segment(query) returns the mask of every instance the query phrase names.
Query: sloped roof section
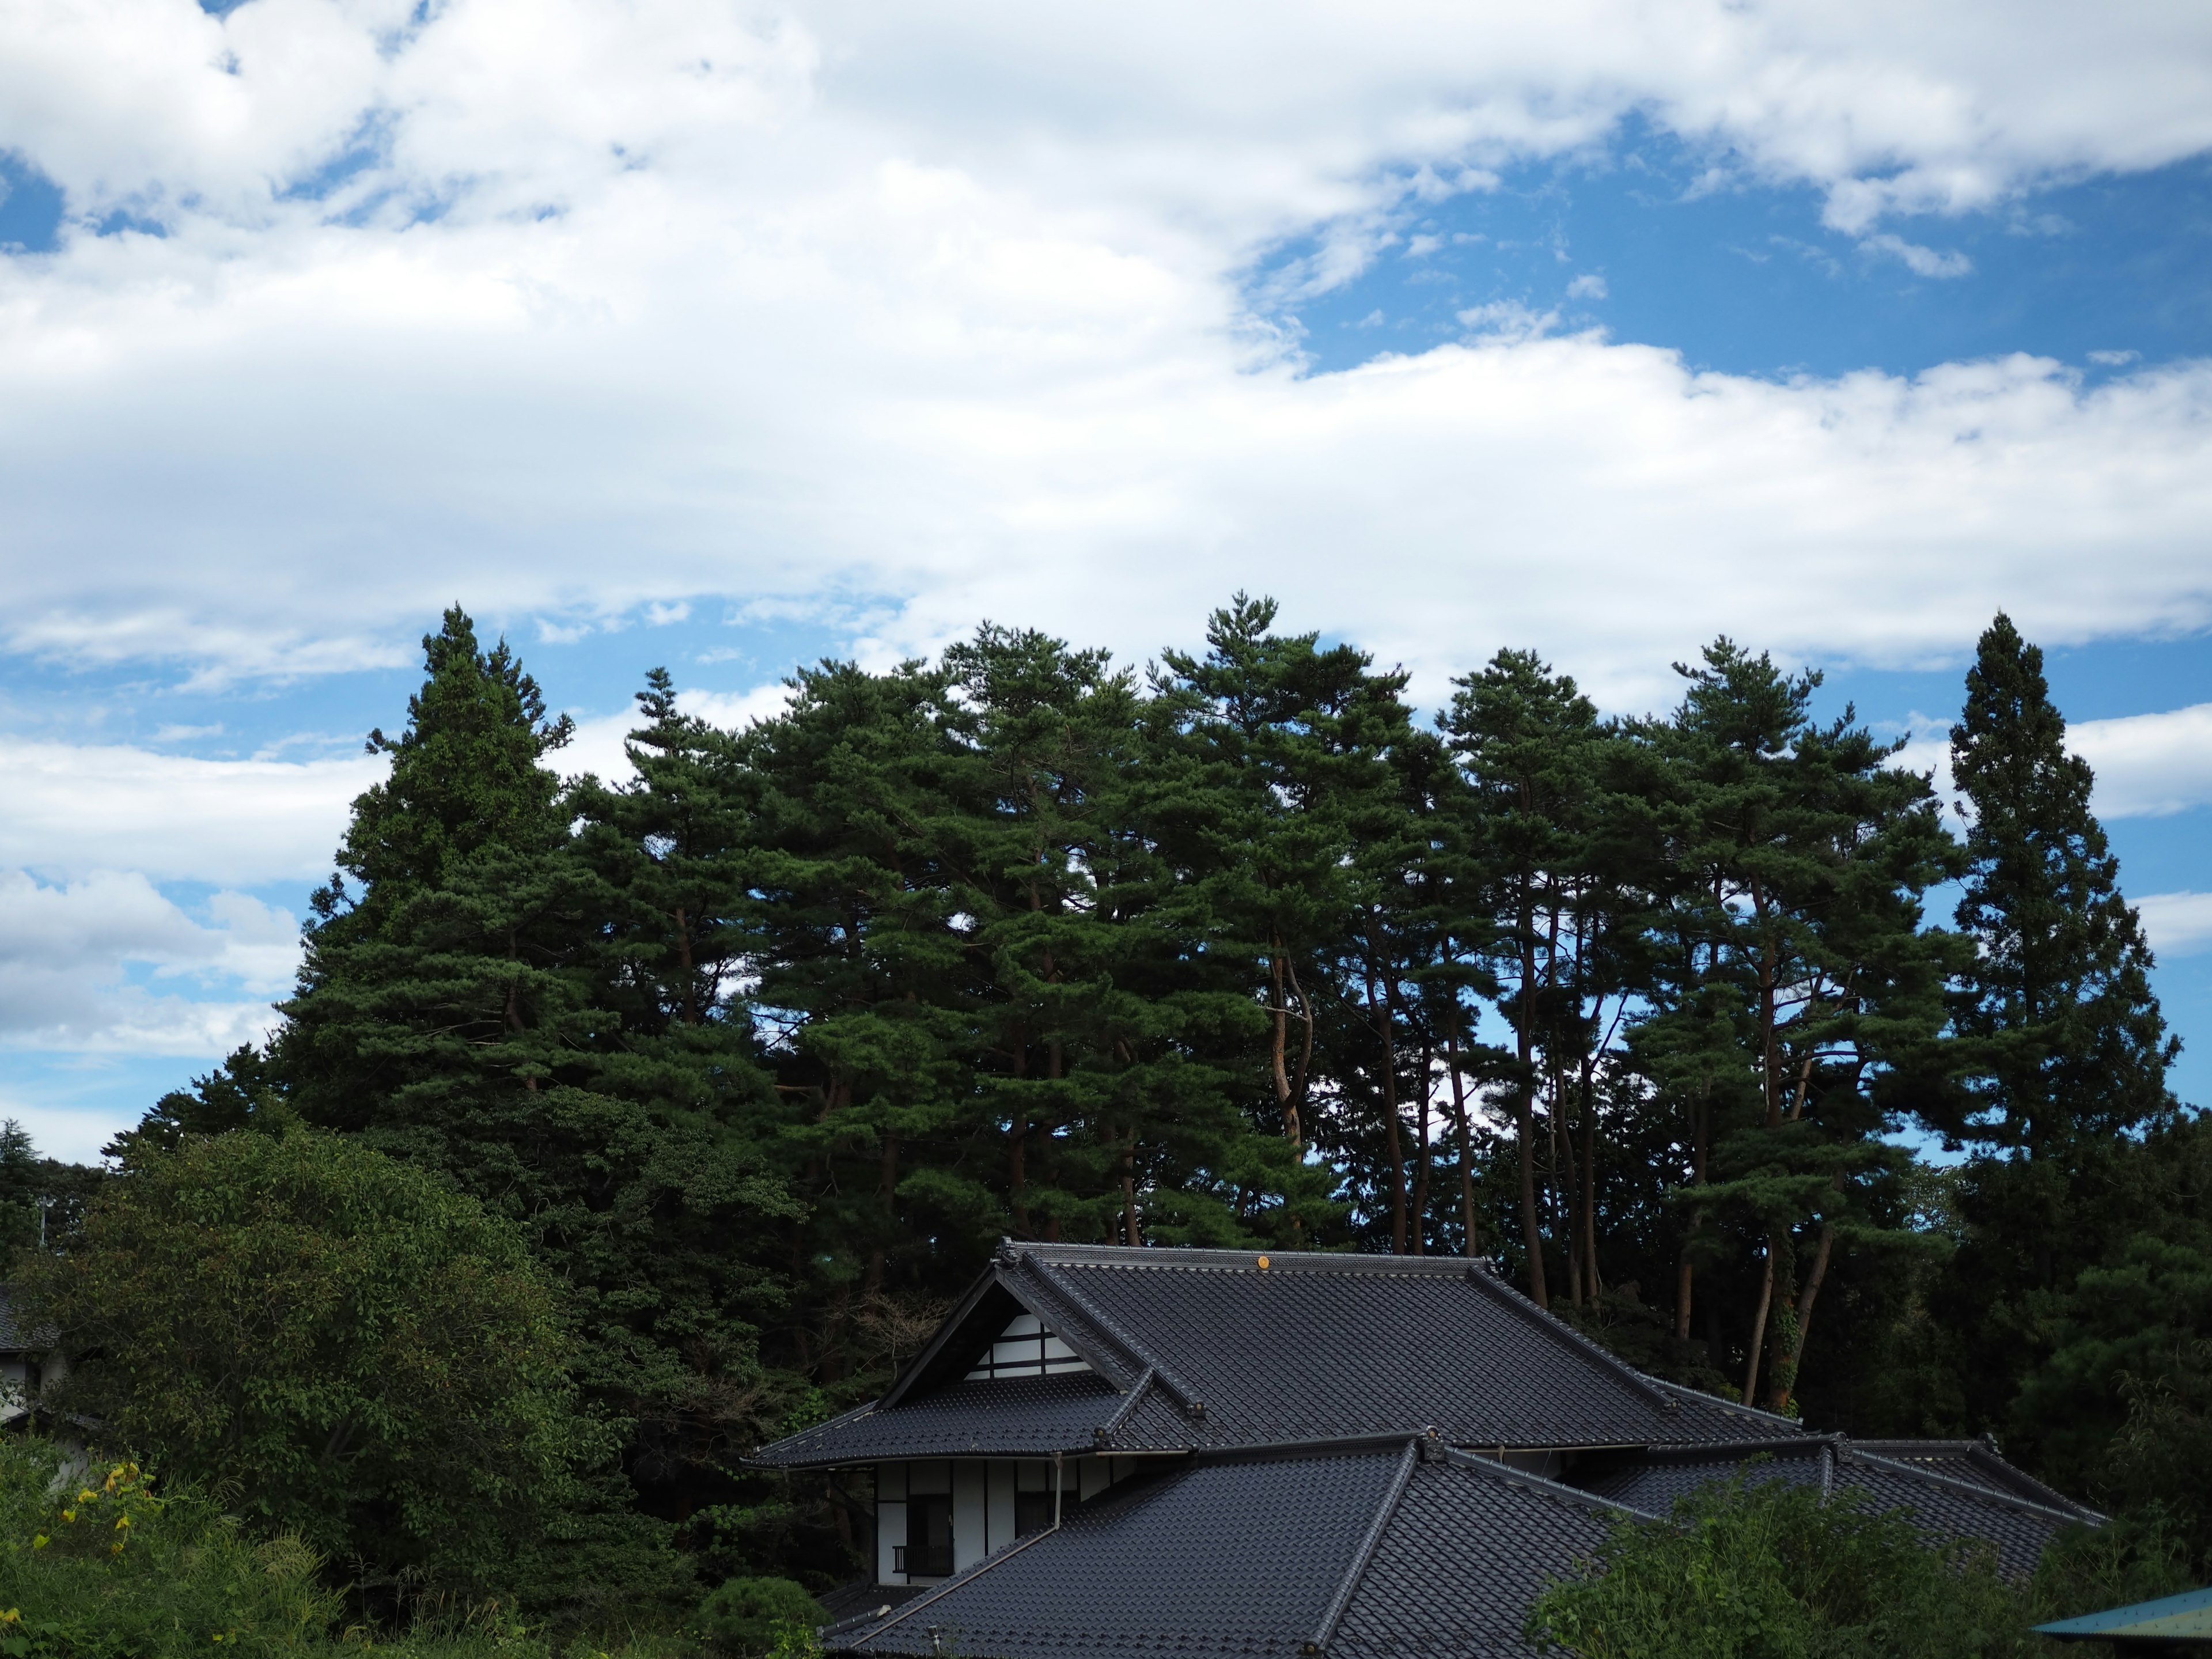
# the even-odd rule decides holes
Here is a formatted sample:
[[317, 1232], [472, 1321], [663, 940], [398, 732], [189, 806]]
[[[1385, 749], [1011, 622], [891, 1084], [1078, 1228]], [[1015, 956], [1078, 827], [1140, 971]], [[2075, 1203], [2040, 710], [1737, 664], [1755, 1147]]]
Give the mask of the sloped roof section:
[[888, 1410], [867, 1406], [777, 1442], [757, 1455], [755, 1462], [771, 1466], [805, 1468], [889, 1459], [980, 1456], [1032, 1457], [1091, 1448], [1100, 1428], [1121, 1413], [1128, 1401], [1105, 1380], [1091, 1373], [955, 1382]]
[[1997, 1547], [2000, 1570], [2008, 1577], [2024, 1577], [2033, 1571], [2045, 1547], [2059, 1530], [2092, 1517], [2074, 1504], [2063, 1510], [1848, 1447], [1836, 1460], [1836, 1483], [1864, 1490], [1877, 1506], [1909, 1508], [1925, 1532], [1941, 1537], [1983, 1539]]
[[1521, 1620], [1542, 1586], [1599, 1544], [1615, 1510], [1586, 1495], [1413, 1438], [1264, 1454], [1204, 1455], [1170, 1474], [1081, 1510], [1062, 1528], [1018, 1541], [945, 1586], [876, 1620], [859, 1620], [824, 1633], [830, 1650], [873, 1654], [961, 1653], [975, 1659], [1039, 1659], [1171, 1652], [1195, 1658], [1290, 1659], [1310, 1651], [1376, 1659], [1386, 1655], [1526, 1656]]
[[[1009, 1243], [934, 1339], [871, 1411], [764, 1449], [761, 1462], [793, 1465], [943, 1454], [936, 1446], [964, 1440], [978, 1450], [1012, 1431], [988, 1427], [981, 1418], [1021, 1406], [1017, 1397], [963, 1393], [961, 1380], [1016, 1312], [1030, 1313], [1071, 1346], [1130, 1408], [1118, 1418], [1042, 1417], [1024, 1449], [1150, 1451], [1213, 1449], [1436, 1430], [1445, 1443], [1470, 1447], [1549, 1447], [1726, 1442], [1797, 1434], [1794, 1423], [1645, 1377], [1507, 1287], [1482, 1263], [1457, 1259]], [[899, 1424], [909, 1420], [934, 1438], [929, 1450], [890, 1451]], [[1055, 1447], [1045, 1443], [1064, 1429], [1076, 1431]], [[953, 1422], [963, 1411], [975, 1415], [971, 1429]], [[933, 1399], [933, 1415], [906, 1418]]]
[[1595, 1552], [1620, 1511], [1589, 1496], [1479, 1460], [1454, 1455], [1418, 1468], [1324, 1650], [1342, 1659], [1400, 1659], [1407, 1655], [1436, 1656], [1439, 1659], [1484, 1659], [1529, 1653], [1521, 1630], [1528, 1608], [1549, 1582], [1569, 1576], [1577, 1560]]
[[2021, 1498], [2093, 1523], [2106, 1517], [2039, 1481], [2005, 1461], [1991, 1443], [1977, 1440], [1856, 1440], [1850, 1442], [1855, 1450]]
[[[2103, 1517], [2035, 1482], [1983, 1447], [1971, 1481], [1940, 1468], [1964, 1443], [1852, 1442], [1838, 1435], [1709, 1447], [1654, 1449], [1577, 1478], [1592, 1492], [1638, 1509], [1664, 1514], [1680, 1498], [1711, 1482], [1743, 1473], [1752, 1479], [1862, 1491], [1876, 1510], [1906, 1508], [1931, 1539], [1977, 1538], [1997, 1547], [2001, 1571], [2014, 1578], [2031, 1572], [2052, 1535], [2069, 1524], [2100, 1522]], [[1929, 1446], [1942, 1448], [1923, 1460], [1909, 1462], [1882, 1454]], [[2033, 1490], [2038, 1497], [2024, 1497], [2015, 1486]]]
[[1781, 1480], [1791, 1485], [1825, 1485], [1832, 1476], [1833, 1442], [1809, 1436], [1790, 1439], [1758, 1440], [1717, 1445], [1655, 1449], [1576, 1477], [1577, 1484], [1595, 1494], [1638, 1510], [1663, 1515], [1670, 1512], [1676, 1501], [1715, 1481], [1726, 1480], [1742, 1471], [1755, 1481]]

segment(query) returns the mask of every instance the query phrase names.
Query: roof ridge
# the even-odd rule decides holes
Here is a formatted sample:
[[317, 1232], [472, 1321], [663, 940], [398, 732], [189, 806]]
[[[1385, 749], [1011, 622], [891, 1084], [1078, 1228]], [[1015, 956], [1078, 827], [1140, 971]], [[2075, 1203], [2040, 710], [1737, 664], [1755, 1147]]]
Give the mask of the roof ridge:
[[1143, 1361], [1154, 1379], [1168, 1391], [1179, 1398], [1188, 1411], [1203, 1416], [1204, 1404], [1196, 1391], [1099, 1309], [1074, 1285], [1058, 1283], [1042, 1273], [1038, 1276], [1073, 1305], [1077, 1310], [1135, 1358]]
[[[2079, 1511], [2071, 1513], [2046, 1505], [2011, 1492], [2003, 1492], [1850, 1447], [1846, 1443], [1846, 1456], [1839, 1461], [1846, 1464], [1854, 1462], [1869, 1463], [1971, 1496], [1996, 1501], [2074, 1524], [2085, 1524], [2085, 1513]], [[2087, 1524], [2102, 1525], [2110, 1518], [2082, 1506], [2087, 1516], [2095, 1517]]]
[[1126, 1397], [1104, 1424], [1096, 1431], [1096, 1436], [1101, 1443], [1110, 1443], [1113, 1436], [1127, 1424], [1154, 1383], [1157, 1371], [1149, 1366], [1127, 1391]]
[[1648, 1521], [1664, 1520], [1661, 1515], [1514, 1468], [1501, 1462], [1440, 1443], [1438, 1447], [1442, 1462], [1511, 1484], [1530, 1486], [1548, 1495], [1585, 1507], [1607, 1510]]
[[[992, 1270], [1012, 1295], [1058, 1336], [1076, 1348], [1087, 1363], [1119, 1392], [1123, 1391], [1114, 1377], [1117, 1367], [1133, 1388], [1135, 1380], [1157, 1368], [1151, 1356], [1135, 1346], [1127, 1334], [1096, 1317], [1089, 1304], [1036, 1268], [1036, 1264], [1021, 1259], [1008, 1263], [1002, 1259]], [[1104, 1338], [1104, 1345], [1119, 1350], [1109, 1365], [1100, 1366], [1097, 1353], [1085, 1353], [1073, 1339], [1085, 1324], [1092, 1328], [1090, 1335]], [[1030, 1305], [1033, 1301], [1049, 1304], [1045, 1312]]]
[[1216, 1465], [1335, 1455], [1357, 1455], [1404, 1444], [1422, 1438], [1422, 1431], [1408, 1429], [1304, 1439], [1278, 1441], [1247, 1444], [1240, 1443], [1196, 1448], [1188, 1454], [1194, 1465]]
[[2018, 1490], [2023, 1486], [2057, 1502], [2048, 1507], [2076, 1509], [2090, 1514], [2100, 1514], [2011, 1463], [1984, 1439], [1948, 1440], [1872, 1437], [1850, 1441], [1854, 1449], [1867, 1449], [1868, 1455], [1909, 1462], [1911, 1455], [1882, 1448], [1937, 1448], [1963, 1455], [1969, 1463], [1984, 1470], [1991, 1462], [1996, 1466], [1990, 1477]]
[[1420, 1440], [1408, 1439], [1393, 1480], [1310, 1639], [1304, 1645], [1304, 1652], [1317, 1652], [1324, 1649], [1333, 1635], [1391, 1519], [1396, 1513], [1420, 1453]]
[[1789, 1426], [1799, 1435], [1809, 1434], [1798, 1419], [1685, 1384], [1661, 1379], [1652, 1379], [1660, 1388], [1723, 1407], [1732, 1413], [1744, 1413]]
[[1635, 1369], [1613, 1352], [1513, 1289], [1493, 1273], [1479, 1273], [1471, 1267], [1463, 1275], [1471, 1285], [1498, 1299], [1536, 1328], [1594, 1358], [1650, 1398], [1664, 1411], [1675, 1408], [1662, 1383]]
[[1002, 1286], [1003, 1279], [995, 1261], [982, 1273], [944, 1319], [933, 1337], [917, 1352], [875, 1403], [881, 1409], [901, 1402], [919, 1378], [925, 1374], [992, 1289]]
[[1273, 1270], [1349, 1269], [1368, 1273], [1452, 1276], [1473, 1266], [1491, 1266], [1492, 1257], [1402, 1255], [1358, 1251], [1288, 1251], [1263, 1247], [1235, 1250], [1200, 1247], [1054, 1243], [1007, 1239], [1002, 1242], [1001, 1251], [1054, 1265], [1091, 1265], [1127, 1267], [1254, 1268], [1263, 1255]]
[[1670, 1442], [1645, 1447], [1647, 1458], [1702, 1462], [1736, 1454], [1750, 1455], [1778, 1448], [1808, 1455], [1823, 1447], [1847, 1443], [1847, 1437], [1834, 1433], [1808, 1434], [1799, 1436], [1717, 1442]]

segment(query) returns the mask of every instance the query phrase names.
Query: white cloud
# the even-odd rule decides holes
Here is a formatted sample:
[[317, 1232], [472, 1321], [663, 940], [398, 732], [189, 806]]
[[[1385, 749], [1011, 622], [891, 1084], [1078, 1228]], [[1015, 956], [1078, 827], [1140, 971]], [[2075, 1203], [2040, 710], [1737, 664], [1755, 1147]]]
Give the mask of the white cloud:
[[0, 1042], [10, 1047], [213, 1055], [258, 1036], [274, 1022], [268, 1002], [289, 990], [299, 958], [297, 919], [246, 894], [219, 891], [208, 903], [205, 922], [190, 916], [140, 873], [97, 872], [63, 886], [41, 884], [22, 871], [0, 871]]
[[216, 761], [166, 755], [126, 745], [67, 744], [0, 736], [0, 778], [5, 778], [7, 805], [0, 813], [0, 866], [32, 869], [50, 878], [77, 878], [96, 871], [131, 870], [157, 881], [180, 879], [246, 885], [326, 875], [353, 798], [383, 775], [386, 762], [367, 757], [294, 763], [269, 760]]
[[1568, 285], [1566, 292], [1570, 298], [1603, 299], [1608, 297], [1608, 288], [1606, 279], [1601, 276], [1591, 273], [1584, 273], [1575, 277]]
[[1884, 233], [1862, 238], [1861, 248], [1897, 258], [1917, 275], [1933, 279], [1954, 279], [1971, 274], [1974, 267], [1969, 257], [1956, 251], [1939, 251], [1908, 241], [1894, 234]]
[[2077, 723], [2069, 728], [2069, 745], [2090, 763], [2096, 774], [2094, 804], [2100, 816], [2114, 818], [2163, 816], [2212, 804], [2212, 702], [2168, 712]]
[[2088, 361], [2106, 367], [2121, 367], [2140, 360], [2142, 353], [2134, 349], [2104, 349], [2089, 351], [2087, 355]]
[[2153, 952], [2163, 959], [2197, 954], [2212, 946], [2212, 892], [2181, 891], [2148, 896], [2136, 902]]
[[848, 637], [880, 654], [927, 647], [990, 614], [1146, 653], [1237, 585], [1281, 593], [1295, 622], [1340, 628], [1435, 679], [1475, 639], [1540, 645], [1624, 701], [1668, 689], [1647, 672], [1723, 625], [1785, 651], [1905, 663], [1958, 651], [2001, 603], [2050, 642], [2212, 619], [2203, 558], [2212, 368], [2142, 371], [2086, 391], [2060, 365], [2027, 360], [1781, 386], [1689, 372], [1668, 353], [1593, 337], [1560, 340], [1527, 310], [1472, 318], [1482, 338], [1340, 376], [1300, 378], [1291, 341], [1243, 307], [1239, 274], [1283, 237], [1312, 239], [1298, 281], [1325, 287], [1408, 233], [1407, 204], [1496, 185], [1498, 164], [1592, 145], [1632, 109], [1725, 156], [1731, 177], [1802, 180], [1827, 192], [1832, 223], [1881, 244], [1884, 214], [1999, 204], [2039, 179], [2164, 161], [2212, 144], [2212, 19], [2178, 4], [2002, 13], [1984, 6], [1590, 0], [1520, 10], [910, 4], [454, 0], [418, 19], [404, 0], [254, 0], [218, 21], [175, 0], [5, 0], [0, 137], [67, 190], [71, 221], [122, 207], [163, 224], [167, 236], [71, 234], [58, 254], [0, 262], [0, 473], [10, 643], [79, 661], [177, 659], [211, 677], [408, 662], [422, 618], [449, 599], [573, 632], [719, 598], [876, 616]]

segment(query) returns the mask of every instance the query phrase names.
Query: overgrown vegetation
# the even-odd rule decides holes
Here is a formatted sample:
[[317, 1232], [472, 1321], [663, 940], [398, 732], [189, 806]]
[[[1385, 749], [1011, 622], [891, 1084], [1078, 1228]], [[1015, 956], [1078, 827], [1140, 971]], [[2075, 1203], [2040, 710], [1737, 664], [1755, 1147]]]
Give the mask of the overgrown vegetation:
[[1553, 1586], [1531, 1609], [1525, 1628], [1538, 1650], [1589, 1659], [2011, 1659], [2057, 1650], [2032, 1631], [2033, 1624], [2175, 1592], [2190, 1586], [2174, 1549], [2154, 1528], [2074, 1529], [2057, 1539], [2032, 1581], [2009, 1583], [2000, 1575], [1994, 1547], [1969, 1540], [1932, 1548], [1905, 1511], [1877, 1510], [1862, 1492], [1846, 1488], [1824, 1497], [1817, 1487], [1764, 1477], [1754, 1469], [1681, 1498], [1665, 1520], [1624, 1522], [1580, 1573]]

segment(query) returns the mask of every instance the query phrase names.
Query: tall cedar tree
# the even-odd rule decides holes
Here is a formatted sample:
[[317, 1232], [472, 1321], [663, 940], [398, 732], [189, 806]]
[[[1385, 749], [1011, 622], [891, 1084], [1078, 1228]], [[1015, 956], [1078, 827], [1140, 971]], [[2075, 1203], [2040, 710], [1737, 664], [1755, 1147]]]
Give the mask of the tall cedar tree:
[[[775, 1423], [771, 1387], [757, 1364], [757, 1323], [779, 1296], [749, 1237], [796, 1208], [769, 1168], [761, 1146], [768, 1094], [742, 1012], [714, 1006], [671, 940], [664, 860], [688, 832], [672, 791], [586, 789], [573, 798], [544, 762], [569, 735], [505, 646], [481, 652], [469, 619], [456, 608], [424, 642], [428, 676], [398, 738], [373, 733], [369, 748], [392, 757], [390, 777], [357, 799], [332, 884], [315, 896], [303, 967], [270, 1059], [302, 1118], [441, 1174], [494, 1212], [516, 1219], [571, 1291], [584, 1397], [622, 1431], [629, 1478], [646, 1508], [675, 1519], [729, 1490], [735, 1461]], [[700, 737], [650, 692], [641, 753]], [[569, 820], [580, 811], [596, 815], [587, 848], [573, 844]]]
[[2119, 892], [2118, 862], [2090, 806], [2094, 773], [2065, 747], [2065, 721], [2051, 701], [2040, 653], [2001, 612], [1980, 639], [1961, 720], [1951, 731], [1954, 780], [1963, 799], [1969, 868], [1956, 921], [1977, 948], [1951, 999], [1965, 1085], [1932, 1115], [1946, 1134], [1978, 1148], [1960, 1194], [1966, 1235], [1947, 1296], [1948, 1322], [1964, 1336], [1963, 1371], [1982, 1381], [1969, 1400], [1974, 1428], [1998, 1427], [2020, 1382], [2051, 1352], [2053, 1310], [2076, 1277], [2136, 1224], [2118, 1164], [2133, 1136], [2176, 1111], [2166, 1078], [2180, 1045], [2168, 1035], [2148, 978], [2153, 962], [2136, 915]]

